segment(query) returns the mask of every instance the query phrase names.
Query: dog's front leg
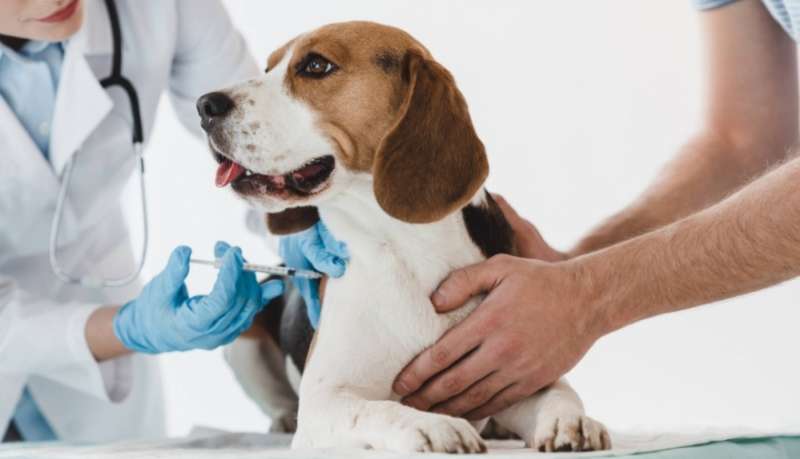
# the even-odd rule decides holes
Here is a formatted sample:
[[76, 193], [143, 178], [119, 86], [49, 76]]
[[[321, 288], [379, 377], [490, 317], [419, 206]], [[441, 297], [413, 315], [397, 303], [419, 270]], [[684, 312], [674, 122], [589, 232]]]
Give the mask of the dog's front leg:
[[302, 395], [298, 420], [298, 429], [292, 444], [293, 448], [360, 447], [403, 452], [430, 452], [471, 453], [486, 452], [486, 447], [479, 434], [468, 421], [444, 415], [422, 412], [394, 401], [382, 400], [369, 400], [357, 394], [352, 389], [334, 388], [317, 391], [313, 396]]
[[244, 391], [271, 420], [270, 432], [294, 432], [296, 428], [298, 398], [288, 379], [285, 368], [285, 360], [278, 346], [270, 336], [264, 336], [260, 340], [244, 337], [239, 338], [224, 348], [223, 354]]
[[611, 445], [608, 433], [602, 424], [586, 416], [581, 400], [572, 388], [562, 379], [547, 388], [497, 414], [494, 418], [500, 425], [512, 431], [525, 441], [528, 447], [544, 451], [584, 451], [609, 449]]

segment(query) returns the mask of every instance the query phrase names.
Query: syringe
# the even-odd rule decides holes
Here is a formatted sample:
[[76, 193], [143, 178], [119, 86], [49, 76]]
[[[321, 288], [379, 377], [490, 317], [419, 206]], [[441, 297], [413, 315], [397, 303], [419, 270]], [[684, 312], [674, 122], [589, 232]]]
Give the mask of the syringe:
[[[248, 271], [290, 277], [300, 277], [312, 279], [318, 279], [322, 277], [322, 274], [314, 271], [297, 269], [279, 266], [271, 266], [248, 263], [244, 263], [243, 270]], [[213, 261], [193, 258], [190, 263], [202, 265], [211, 266], [217, 269], [221, 268], [221, 260], [218, 259]]]

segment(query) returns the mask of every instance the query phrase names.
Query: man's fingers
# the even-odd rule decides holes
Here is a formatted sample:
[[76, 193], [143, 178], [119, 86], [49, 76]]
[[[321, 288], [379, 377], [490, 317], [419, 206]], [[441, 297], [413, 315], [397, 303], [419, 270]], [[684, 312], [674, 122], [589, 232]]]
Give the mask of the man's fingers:
[[394, 392], [402, 396], [406, 396], [415, 392], [433, 376], [448, 368], [478, 346], [483, 338], [480, 330], [473, 325], [474, 321], [469, 316], [465, 321], [450, 330], [435, 344], [421, 353], [400, 372], [393, 385]]
[[517, 251], [517, 255], [527, 258], [533, 258], [551, 262], [560, 261], [566, 259], [565, 255], [551, 247], [544, 239], [536, 227], [531, 222], [519, 215], [513, 207], [499, 194], [491, 194], [497, 203], [511, 227], [515, 237]]
[[486, 261], [453, 271], [438, 287], [431, 297], [432, 302], [439, 313], [449, 312], [460, 307], [473, 296], [489, 291], [498, 284], [505, 270], [502, 265], [510, 261], [512, 257], [502, 256], [496, 256]]
[[[431, 380], [420, 389], [403, 400], [403, 404], [425, 411], [429, 410], [433, 406], [457, 396], [497, 369], [497, 362], [495, 358], [482, 351], [482, 347], [478, 348], [451, 367]], [[485, 402], [485, 400], [481, 403], [474, 406], [476, 407]]]
[[467, 413], [464, 417], [469, 420], [475, 421], [483, 419], [496, 414], [531, 395], [521, 384], [516, 383], [507, 387], [492, 397], [487, 403], [480, 407]]
[[526, 219], [520, 216], [514, 208], [501, 195], [495, 194], [493, 196], [509, 224], [510, 224], [518, 242], [527, 245], [537, 241], [543, 241], [540, 234], [535, 226]]
[[512, 207], [502, 195], [495, 193], [490, 194], [500, 208], [504, 216], [509, 222], [513, 227], [513, 222], [520, 220], [521, 218], [514, 208]]
[[527, 244], [534, 240], [543, 240], [540, 235], [537, 228], [527, 220], [520, 216], [512, 206], [506, 201], [504, 197], [498, 194], [491, 194], [497, 203], [506, 219], [511, 226], [513, 231], [519, 242]]
[[466, 414], [482, 406], [487, 403], [496, 395], [509, 385], [507, 376], [498, 371], [495, 371], [474, 384], [465, 391], [452, 398], [434, 406], [432, 411], [439, 413], [462, 417]]

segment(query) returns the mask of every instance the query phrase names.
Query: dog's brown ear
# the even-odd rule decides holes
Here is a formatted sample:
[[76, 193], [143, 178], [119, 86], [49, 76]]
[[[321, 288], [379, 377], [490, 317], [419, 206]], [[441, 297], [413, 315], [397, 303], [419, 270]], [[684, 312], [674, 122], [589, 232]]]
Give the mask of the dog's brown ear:
[[439, 64], [415, 51], [411, 51], [404, 57], [402, 78], [407, 90], [396, 124], [383, 139], [376, 155], [373, 168], [374, 190], [378, 203], [391, 216], [410, 223], [431, 223], [464, 206], [473, 197], [488, 175], [488, 163], [483, 145], [475, 132], [466, 103], [449, 72]]
[[320, 218], [316, 207], [307, 206], [303, 207], [290, 208], [278, 213], [268, 213], [266, 217], [267, 221], [267, 227], [272, 234], [283, 235], [299, 232], [313, 226]]

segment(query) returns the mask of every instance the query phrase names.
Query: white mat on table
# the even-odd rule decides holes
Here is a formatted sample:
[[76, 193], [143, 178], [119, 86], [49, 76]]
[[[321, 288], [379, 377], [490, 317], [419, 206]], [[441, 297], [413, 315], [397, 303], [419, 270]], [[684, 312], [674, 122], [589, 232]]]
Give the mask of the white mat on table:
[[[290, 435], [278, 434], [230, 433], [209, 429], [197, 429], [188, 437], [145, 442], [134, 442], [84, 446], [57, 444], [11, 448], [7, 445], [0, 450], [0, 459], [22, 458], [85, 459], [104, 458], [127, 459], [139, 458], [156, 459], [202, 459], [206, 458], [225, 459], [315, 459], [349, 459], [353, 458], [376, 459], [401, 457], [452, 458], [453, 456], [442, 454], [398, 454], [386, 452], [348, 449], [313, 450], [289, 450]], [[766, 433], [745, 429], [733, 429], [729, 428], [680, 433], [611, 432], [613, 450], [594, 453], [572, 453], [536, 454], [539, 458], [556, 457], [561, 458], [614, 456], [676, 448], [738, 438], [755, 438], [767, 436], [798, 435], [797, 432]], [[488, 459], [518, 458], [522, 454], [532, 454], [533, 450], [523, 448], [520, 441], [490, 441]]]

